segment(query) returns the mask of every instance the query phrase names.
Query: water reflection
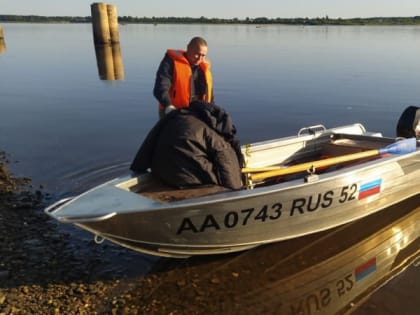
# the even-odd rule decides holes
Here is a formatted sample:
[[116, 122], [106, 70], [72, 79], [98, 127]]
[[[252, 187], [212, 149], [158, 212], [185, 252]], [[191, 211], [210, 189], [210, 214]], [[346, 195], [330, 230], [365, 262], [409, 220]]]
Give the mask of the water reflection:
[[0, 38], [0, 55], [6, 52], [6, 47], [5, 42], [3, 38]]
[[139, 305], [172, 310], [176, 313], [219, 314], [338, 314], [353, 311], [375, 290], [415, 261], [419, 253], [420, 195], [410, 199], [363, 219], [332, 230], [289, 241], [264, 246], [238, 254], [217, 256], [199, 257], [178, 261], [169, 260], [167, 268], [151, 274], [145, 281], [148, 293], [140, 298]]
[[1, 25], [0, 26], [0, 54], [2, 54], [6, 51], [6, 47], [5, 45], [3, 29]]
[[95, 51], [97, 63], [99, 78], [102, 80], [124, 80], [124, 70], [121, 51], [119, 43], [115, 43], [111, 44], [104, 44], [100, 45], [95, 43]]

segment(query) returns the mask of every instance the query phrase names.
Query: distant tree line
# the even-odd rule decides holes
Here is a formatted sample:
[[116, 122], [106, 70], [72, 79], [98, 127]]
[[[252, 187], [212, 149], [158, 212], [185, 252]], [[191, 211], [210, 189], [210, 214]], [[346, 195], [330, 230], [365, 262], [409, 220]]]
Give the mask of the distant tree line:
[[0, 22], [8, 22], [31, 23], [91, 23], [91, 16], [85, 17], [60, 16], [49, 16], [27, 15], [0, 15]]
[[[121, 16], [117, 18], [120, 23], [166, 24], [259, 24], [286, 24], [309, 25], [409, 25], [420, 24], [420, 16], [408, 17], [383, 17], [361, 18], [350, 18], [346, 19], [340, 18], [319, 17], [315, 18], [269, 18], [263, 17], [239, 19], [237, 18], [228, 19], [199, 17], [200, 18], [184, 17], [143, 17]], [[0, 22], [42, 23], [91, 23], [91, 17], [53, 16], [23, 15], [0, 15]]]

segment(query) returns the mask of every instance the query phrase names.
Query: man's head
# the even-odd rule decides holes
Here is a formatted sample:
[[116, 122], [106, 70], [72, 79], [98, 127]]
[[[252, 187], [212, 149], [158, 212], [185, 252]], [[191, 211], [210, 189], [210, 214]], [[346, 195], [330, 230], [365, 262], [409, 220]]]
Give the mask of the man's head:
[[187, 46], [187, 52], [186, 50], [185, 56], [191, 65], [197, 65], [204, 61], [207, 54], [207, 43], [203, 38], [199, 37], [193, 37]]

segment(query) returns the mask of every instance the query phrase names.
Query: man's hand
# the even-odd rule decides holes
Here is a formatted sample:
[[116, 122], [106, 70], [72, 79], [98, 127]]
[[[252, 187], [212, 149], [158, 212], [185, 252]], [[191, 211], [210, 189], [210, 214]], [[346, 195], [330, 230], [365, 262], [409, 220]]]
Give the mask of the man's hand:
[[176, 109], [176, 108], [175, 106], [171, 104], [172, 105], [169, 105], [166, 107], [164, 112], [166, 113], [164, 114], [167, 114], [172, 111]]

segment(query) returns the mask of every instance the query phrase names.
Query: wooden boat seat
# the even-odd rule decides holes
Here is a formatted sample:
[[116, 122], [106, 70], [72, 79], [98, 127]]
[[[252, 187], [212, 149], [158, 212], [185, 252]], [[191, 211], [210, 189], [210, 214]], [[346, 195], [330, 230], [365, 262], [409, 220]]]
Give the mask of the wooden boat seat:
[[[333, 140], [329, 142], [323, 144], [321, 150], [321, 154], [327, 156], [334, 157], [342, 155], [356, 153], [369, 150], [375, 149], [379, 149], [384, 147], [384, 143], [381, 141], [363, 140], [343, 139], [339, 139], [337, 140]], [[377, 138], [379, 140], [382, 138]]]

